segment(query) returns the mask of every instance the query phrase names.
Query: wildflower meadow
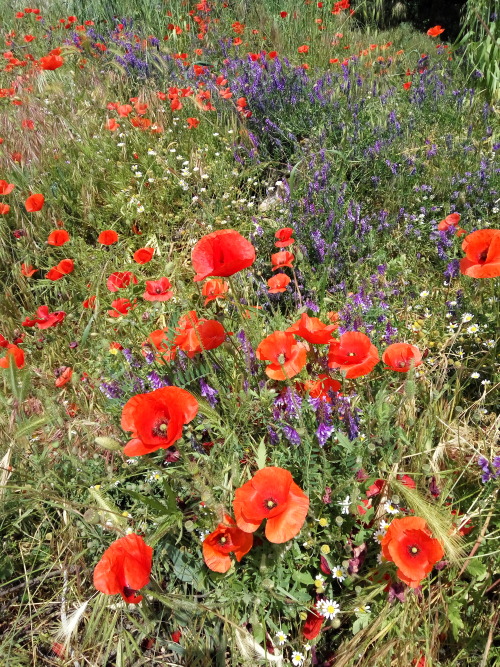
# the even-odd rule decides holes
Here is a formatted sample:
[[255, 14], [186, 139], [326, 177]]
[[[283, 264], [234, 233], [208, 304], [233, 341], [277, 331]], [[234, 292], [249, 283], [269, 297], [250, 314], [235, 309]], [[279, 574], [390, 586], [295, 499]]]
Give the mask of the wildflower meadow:
[[464, 3], [460, 29], [412, 17], [413, 2], [372, 0], [114, 0], [46, 0], [35, 7], [3, 3], [0, 22], [0, 257], [0, 666], [133, 667], [150, 666], [485, 667], [500, 665], [500, 442], [499, 394], [500, 204], [500, 8], [495, 0]]

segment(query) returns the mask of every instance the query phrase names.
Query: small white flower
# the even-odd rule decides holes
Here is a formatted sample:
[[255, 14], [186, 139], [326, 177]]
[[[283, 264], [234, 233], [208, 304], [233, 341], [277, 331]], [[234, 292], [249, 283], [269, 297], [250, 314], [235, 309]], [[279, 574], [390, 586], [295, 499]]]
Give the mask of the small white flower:
[[477, 379], [481, 376], [480, 375], [478, 372], [475, 372], [471, 373], [470, 377], [473, 379]]
[[152, 150], [154, 149], [149, 149], [148, 151], [148, 155], [153, 156], [157, 155], [156, 151]]
[[145, 211], [144, 206], [141, 205], [137, 207], [137, 213], [141, 213]]
[[426, 298], [430, 294], [427, 290], [423, 290], [425, 291], [420, 292], [420, 297], [422, 298]]
[[400, 513], [400, 512], [399, 508], [395, 505], [390, 502], [392, 501], [388, 501], [384, 504], [384, 508], [385, 510], [388, 514], [392, 514], [394, 515]]
[[288, 636], [283, 632], [282, 631], [278, 631], [275, 636], [277, 641], [278, 646], [283, 646], [286, 642]]
[[143, 173], [139, 171], [136, 171], [135, 174], [135, 176], [140, 178], [141, 177], [143, 176]]
[[462, 316], [462, 322], [468, 322], [472, 320], [474, 316], [473, 314], [469, 313], [464, 313]]
[[350, 501], [350, 497], [348, 494], [344, 500], [337, 503], [341, 508], [341, 513], [344, 514], [348, 514], [349, 512]]
[[332, 620], [337, 616], [340, 611], [340, 606], [335, 600], [320, 600], [316, 605], [319, 614], [330, 620]]
[[484, 380], [482, 380], [481, 383], [482, 385], [487, 386], [491, 384], [491, 381], [486, 379]]
[[301, 665], [303, 665], [305, 659], [305, 655], [297, 651], [293, 651], [291, 658], [292, 664], [296, 667], [301, 667]]
[[345, 577], [346, 577], [346, 573], [345, 569], [341, 566], [333, 566], [331, 576], [341, 582], [344, 581]]
[[478, 325], [474, 324], [472, 325], [470, 325], [467, 329], [467, 333], [472, 334], [476, 333], [480, 330], [479, 329]]
[[354, 608], [354, 612], [361, 615], [368, 614], [370, 613], [371, 609], [370, 605], [366, 604], [359, 607]]

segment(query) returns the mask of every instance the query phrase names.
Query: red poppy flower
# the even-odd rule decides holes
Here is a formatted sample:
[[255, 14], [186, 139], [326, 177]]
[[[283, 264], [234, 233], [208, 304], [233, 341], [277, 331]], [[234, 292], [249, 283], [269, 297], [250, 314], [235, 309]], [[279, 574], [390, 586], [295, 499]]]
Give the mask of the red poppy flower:
[[224, 523], [220, 523], [215, 530], [204, 539], [202, 547], [204, 561], [209, 568], [215, 572], [224, 573], [230, 569], [231, 565], [231, 560], [228, 553], [234, 553], [237, 561], [240, 562], [244, 555], [248, 553], [253, 545], [253, 534], [243, 531], [236, 526], [236, 522], [228, 515], [224, 515]]
[[332, 334], [339, 326], [335, 324], [326, 325], [315, 317], [310, 317], [305, 313], [303, 313], [298, 321], [286, 330], [286, 332], [294, 334], [314, 344], [326, 344], [332, 341]]
[[150, 262], [154, 254], [155, 250], [154, 248], [146, 247], [147, 248], [142, 248], [136, 251], [133, 255], [134, 261], [141, 265]]
[[466, 257], [460, 260], [460, 270], [462, 274], [476, 278], [488, 278], [500, 276], [500, 229], [482, 229], [467, 235], [462, 244], [462, 249], [465, 253]]
[[122, 105], [118, 105], [116, 106], [116, 110], [119, 116], [122, 117], [127, 117], [133, 110], [133, 109], [132, 105], [128, 104], [124, 104]]
[[128, 298], [119, 298], [111, 302], [112, 309], [107, 311], [109, 316], [116, 318], [127, 314], [133, 308], [135, 301], [133, 304]]
[[36, 273], [37, 269], [34, 269], [32, 265], [27, 265], [29, 264], [22, 263], [21, 266], [21, 274], [27, 277], [31, 277], [34, 273]]
[[96, 296], [94, 295], [86, 299], [83, 303], [83, 307], [86, 309], [93, 309], [95, 305], [96, 300]]
[[189, 129], [196, 129], [198, 126], [200, 122], [199, 119], [198, 119], [194, 117], [190, 117], [186, 119], [187, 124]]
[[294, 231], [291, 227], [285, 227], [287, 228], [282, 228], [278, 230], [275, 234], [275, 238], [278, 239], [275, 243], [275, 246], [279, 248], [287, 247], [292, 244], [296, 241], [292, 238]]
[[229, 284], [225, 281], [219, 278], [215, 278], [207, 281], [203, 286], [202, 291], [202, 295], [206, 297], [204, 304], [205, 306], [210, 302], [218, 298], [224, 298], [229, 289]]
[[0, 203], [0, 215], [6, 215], [10, 210], [10, 205], [2, 203]]
[[178, 333], [174, 339], [173, 343], [187, 354], [189, 358], [206, 350], [214, 349], [221, 345], [225, 340], [226, 334], [223, 325], [216, 320], [210, 319], [198, 319], [197, 315], [195, 311], [191, 311], [180, 319], [178, 325]]
[[288, 16], [288, 12], [284, 11], [281, 11], [280, 13], [280, 17], [282, 18], [286, 18]]
[[368, 488], [366, 492], [366, 496], [369, 498], [379, 495], [384, 487], [386, 483], [385, 480], [381, 479], [376, 479], [374, 483]]
[[105, 230], [99, 234], [97, 241], [101, 244], [107, 246], [112, 245], [118, 241], [119, 237], [117, 233], [113, 230]]
[[39, 329], [48, 329], [64, 321], [66, 314], [64, 311], [55, 311], [51, 313], [49, 311], [48, 306], [44, 305], [37, 308], [37, 316], [34, 318], [26, 318], [22, 325], [26, 327], [31, 327], [36, 325]]
[[0, 348], [7, 348], [9, 344], [8, 339], [6, 339], [1, 333], [0, 336]]
[[63, 259], [56, 266], [49, 270], [45, 277], [50, 280], [56, 281], [60, 279], [66, 275], [73, 272], [74, 268], [74, 264], [73, 260], [69, 259]]
[[291, 280], [290, 277], [283, 273], [280, 273], [275, 275], [266, 282], [269, 288], [269, 293], [278, 293], [285, 292], [287, 287]]
[[164, 277], [154, 281], [146, 281], [146, 290], [143, 294], [143, 299], [150, 301], [167, 301], [172, 298], [173, 292], [170, 290], [171, 284], [168, 278]]
[[328, 358], [328, 366], [331, 368], [339, 368], [347, 379], [364, 376], [371, 372], [379, 360], [379, 355], [377, 349], [365, 334], [358, 332], [347, 332], [342, 335], [338, 341], [331, 341]]
[[403, 84], [403, 88], [406, 90], [409, 90], [411, 88], [412, 84], [412, 82], [406, 82]]
[[330, 391], [337, 392], [341, 389], [341, 383], [325, 374], [320, 374], [317, 380], [309, 380], [304, 383], [304, 389], [309, 392], [311, 398], [319, 398], [328, 402], [331, 402], [331, 398], [329, 394]]
[[61, 387], [65, 385], [70, 381], [73, 374], [73, 370], [71, 367], [61, 366], [55, 373], [56, 377], [55, 386], [57, 387]]
[[25, 203], [25, 207], [27, 212], [35, 212], [40, 211], [43, 207], [45, 199], [44, 200], [44, 195], [40, 194], [34, 194], [26, 199]]
[[8, 183], [6, 180], [0, 179], [0, 195], [3, 196], [7, 195], [11, 193], [15, 187], [15, 185], [13, 184]]
[[434, 26], [436, 27], [431, 28], [427, 31], [427, 35], [432, 36], [430, 37], [435, 37], [439, 35], [444, 32], [444, 30], [440, 25]]
[[446, 231], [452, 227], [456, 227], [461, 219], [461, 215], [458, 213], [454, 213], [449, 215], [438, 224], [438, 231]]
[[46, 242], [50, 245], [57, 246], [61, 246], [70, 240], [70, 235], [66, 230], [62, 229], [58, 229], [50, 233]]
[[272, 267], [273, 265], [272, 271], [278, 270], [284, 267], [288, 267], [293, 268], [293, 262], [295, 258], [293, 254], [288, 251], [281, 251], [271, 255]]
[[277, 331], [264, 339], [258, 346], [256, 350], [256, 355], [258, 359], [273, 362], [266, 369], [266, 374], [271, 378], [277, 380], [283, 380], [291, 378], [298, 374], [306, 364], [307, 353], [303, 344], [297, 341], [292, 334], [282, 331]]
[[236, 490], [233, 505], [236, 521], [239, 528], [246, 532], [256, 532], [263, 519], [267, 519], [265, 530], [266, 539], [274, 543], [283, 543], [295, 537], [300, 531], [305, 521], [309, 506], [309, 499], [294, 481], [290, 472], [279, 467], [268, 467], [258, 470], [253, 478]]
[[386, 560], [394, 563], [398, 567], [397, 576], [411, 587], [415, 588], [419, 586], [421, 581], [430, 573], [434, 565], [444, 557], [444, 551], [440, 542], [433, 537], [424, 519], [420, 517], [395, 518], [390, 524], [385, 535], [381, 540], [382, 554]]
[[177, 350], [168, 337], [168, 328], [158, 329], [150, 333], [146, 342], [142, 343], [143, 351], [143, 355], [147, 354], [148, 349], [154, 348], [153, 351], [157, 352], [155, 359], [156, 363], [163, 365], [165, 361], [169, 362], [175, 358]]
[[60, 67], [65, 63], [62, 57], [58, 55], [51, 54], [47, 56], [42, 57], [38, 60], [43, 70], [50, 70], [52, 71]]
[[382, 361], [387, 364], [386, 369], [392, 370], [407, 373], [411, 368], [416, 367], [422, 364], [422, 355], [420, 351], [416, 346], [405, 343], [394, 343], [387, 347], [382, 356]]
[[142, 601], [142, 596], [136, 593], [149, 583], [152, 564], [153, 549], [145, 543], [141, 536], [131, 533], [114, 541], [102, 556], [94, 571], [93, 578], [94, 585], [97, 590], [108, 595], [120, 594], [125, 602], [134, 604]]
[[133, 273], [129, 271], [123, 272], [116, 272], [110, 275], [107, 280], [106, 285], [109, 291], [114, 292], [127, 287], [131, 284], [137, 284], [137, 279]]
[[135, 117], [131, 119], [131, 123], [133, 126], [143, 130], [147, 129], [151, 126], [152, 122], [150, 119], [142, 117]]
[[135, 456], [150, 453], [160, 449], [169, 447], [182, 437], [182, 427], [194, 419], [198, 411], [198, 403], [195, 397], [184, 389], [169, 386], [144, 394], [139, 394], [131, 398], [125, 405], [122, 412], [121, 423], [123, 430], [132, 432], [132, 438], [124, 448], [124, 454], [128, 456]]
[[6, 349], [6, 355], [0, 358], [0, 368], [9, 368], [11, 361], [15, 364], [15, 366], [19, 369], [23, 368], [25, 364], [25, 355], [23, 350], [16, 345], [12, 344], [7, 344]]
[[325, 622], [326, 618], [318, 613], [316, 609], [313, 608], [308, 611], [307, 617], [302, 626], [302, 633], [303, 637], [307, 640], [311, 640], [317, 637], [320, 632], [324, 622]]
[[120, 126], [120, 124], [113, 118], [107, 120], [105, 124], [105, 129], [106, 129], [112, 132], [118, 130]]
[[302, 53], [307, 54], [309, 50], [309, 46], [307, 45], [303, 45], [299, 47], [298, 47], [297, 51], [299, 52], [297, 53]]
[[194, 247], [191, 255], [193, 267], [196, 273], [194, 280], [198, 282], [210, 276], [219, 277], [228, 277], [252, 265], [255, 260], [255, 249], [253, 245], [236, 231], [231, 229], [225, 229], [213, 232], [201, 238]]

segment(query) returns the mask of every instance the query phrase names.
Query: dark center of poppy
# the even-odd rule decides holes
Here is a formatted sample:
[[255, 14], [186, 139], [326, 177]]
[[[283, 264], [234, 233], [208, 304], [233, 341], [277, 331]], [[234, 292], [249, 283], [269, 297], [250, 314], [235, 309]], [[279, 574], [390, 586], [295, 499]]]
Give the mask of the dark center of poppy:
[[418, 546], [414, 545], [413, 545], [408, 548], [408, 551], [411, 556], [415, 556], [420, 552], [420, 548]]
[[167, 418], [163, 418], [160, 422], [156, 423], [152, 430], [152, 434], [157, 437], [167, 437], [167, 433], [169, 420]]
[[163, 291], [161, 287], [156, 287], [155, 292], [157, 294], [161, 294]]
[[265, 509], [270, 511], [271, 510], [278, 506], [278, 502], [272, 498], [271, 498], [264, 500], [264, 505]]
[[485, 262], [487, 258], [488, 250], [489, 249], [484, 249], [478, 256], [478, 261], [481, 262]]
[[124, 596], [128, 598], [128, 597], [135, 596], [137, 592], [136, 590], [131, 588], [127, 586], [124, 586], [123, 591]]
[[227, 540], [227, 539], [225, 536], [221, 536], [219, 539], [219, 543], [222, 544], [226, 544]]
[[278, 364], [279, 362], [282, 366], [285, 363], [286, 359], [285, 354], [282, 353], [277, 356]]
[[403, 360], [400, 360], [397, 364], [397, 365], [399, 368], [403, 368], [407, 366], [408, 364], [408, 362]]

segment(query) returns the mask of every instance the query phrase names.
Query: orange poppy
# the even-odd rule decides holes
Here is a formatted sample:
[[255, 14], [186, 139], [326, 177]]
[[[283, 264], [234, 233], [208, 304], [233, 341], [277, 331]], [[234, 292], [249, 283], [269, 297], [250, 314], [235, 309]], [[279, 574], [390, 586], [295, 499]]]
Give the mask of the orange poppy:
[[124, 431], [132, 431], [132, 438], [124, 448], [124, 454], [128, 456], [136, 456], [153, 452], [163, 448], [167, 448], [182, 437], [182, 427], [193, 420], [198, 411], [198, 403], [195, 397], [184, 389], [169, 386], [144, 394], [139, 394], [131, 398], [122, 409], [121, 424]]
[[43, 70], [50, 70], [52, 71], [60, 67], [65, 63], [62, 57], [58, 55], [51, 54], [47, 56], [42, 57], [38, 60]]
[[139, 264], [145, 264], [152, 260], [155, 250], [156, 249], [149, 247], [145, 247], [147, 248], [142, 248], [134, 252], [133, 257], [134, 261]]
[[295, 258], [293, 254], [288, 251], [281, 251], [271, 255], [272, 267], [272, 271], [278, 270], [284, 267], [288, 267], [293, 268], [293, 262]]
[[31, 264], [29, 265], [25, 263], [21, 263], [21, 274], [27, 277], [31, 277], [34, 273], [36, 273], [37, 269], [36, 268], [35, 270]]
[[206, 297], [204, 304], [205, 306], [210, 302], [218, 298], [224, 298], [229, 289], [229, 284], [225, 281], [219, 278], [215, 278], [207, 281], [203, 286], [202, 291], [202, 295]]
[[412, 588], [418, 587], [423, 579], [430, 573], [434, 565], [444, 557], [444, 551], [440, 542], [433, 537], [424, 519], [420, 517], [395, 518], [390, 524], [381, 542], [383, 556], [386, 560], [394, 563], [398, 567], [397, 576]]
[[294, 231], [291, 227], [285, 227], [287, 228], [282, 228], [278, 230], [275, 234], [275, 238], [278, 239], [275, 243], [275, 246], [279, 248], [287, 247], [292, 244], [296, 241], [292, 238]]
[[40, 329], [46, 329], [63, 322], [65, 318], [66, 314], [64, 311], [59, 311], [49, 312], [48, 306], [44, 305], [37, 308], [37, 316], [34, 318], [27, 317], [21, 326], [29, 327], [36, 326]]
[[23, 350], [16, 345], [12, 344], [7, 344], [6, 349], [6, 355], [0, 358], [0, 368], [9, 368], [10, 362], [12, 360], [16, 367], [19, 369], [23, 368], [25, 364], [25, 355]]
[[272, 363], [266, 367], [266, 374], [271, 378], [277, 380], [283, 380], [291, 378], [298, 374], [306, 364], [307, 351], [304, 345], [296, 340], [292, 334], [284, 331], [276, 331], [261, 341], [256, 350], [256, 357], [261, 360], [271, 361]]
[[252, 479], [236, 490], [233, 505], [237, 525], [243, 531], [252, 533], [258, 529], [263, 519], [267, 519], [265, 530], [266, 539], [274, 543], [283, 543], [295, 537], [300, 531], [305, 521], [309, 507], [309, 499], [294, 481], [290, 472], [279, 467], [266, 467], [256, 472]]
[[27, 212], [35, 212], [40, 211], [43, 207], [45, 199], [43, 194], [34, 194], [26, 199], [25, 203], [25, 207]]
[[2, 203], [0, 203], [0, 215], [6, 215], [10, 210], [10, 205]]
[[341, 383], [325, 374], [320, 374], [317, 380], [307, 380], [304, 384], [304, 389], [309, 392], [311, 398], [320, 398], [328, 402], [331, 402], [331, 398], [329, 394], [330, 391], [337, 392], [341, 389]]
[[309, 50], [309, 46], [307, 45], [303, 45], [299, 47], [298, 46], [297, 52], [303, 54], [301, 53], [307, 54]]
[[73, 260], [69, 259], [63, 259], [54, 267], [50, 269], [47, 273], [45, 277], [50, 280], [56, 281], [62, 278], [66, 275], [73, 272], [74, 268], [74, 264]]
[[137, 284], [137, 279], [133, 273], [129, 271], [123, 272], [116, 272], [110, 275], [107, 280], [106, 285], [109, 291], [114, 292], [127, 287], [131, 284]]
[[210, 276], [219, 277], [228, 277], [250, 266], [255, 262], [255, 247], [246, 239], [236, 231], [231, 229], [225, 229], [213, 232], [201, 238], [194, 247], [191, 255], [193, 267], [196, 273], [194, 281], [201, 281]]
[[70, 381], [73, 374], [73, 370], [71, 367], [63, 366], [61, 368], [57, 369], [56, 373], [56, 377], [55, 386], [57, 387], [61, 387], [65, 385]]
[[444, 32], [445, 28], [444, 30], [440, 25], [438, 25], [431, 28], [427, 31], [427, 35], [432, 37], [436, 37]]
[[95, 307], [96, 297], [97, 296], [93, 295], [84, 300], [83, 305], [84, 309], [92, 309]]
[[128, 104], [124, 104], [122, 105], [117, 105], [115, 108], [117, 112], [117, 114], [121, 117], [126, 117], [131, 113], [133, 109], [132, 105]]
[[8, 183], [6, 180], [0, 179], [0, 195], [3, 196], [7, 195], [11, 193], [15, 187], [15, 185], [13, 184]]
[[93, 581], [95, 588], [101, 592], [108, 595], [120, 594], [125, 602], [134, 604], [142, 601], [142, 596], [136, 593], [149, 583], [152, 564], [153, 549], [145, 543], [141, 536], [131, 533], [114, 541], [105, 552], [94, 570]]
[[106, 129], [112, 132], [118, 130], [120, 126], [120, 124], [113, 118], [107, 120], [105, 124], [105, 129]]
[[407, 373], [411, 368], [416, 367], [422, 364], [422, 355], [420, 351], [416, 346], [405, 343], [394, 343], [387, 347], [382, 356], [382, 360], [386, 365], [386, 369]]
[[305, 313], [303, 313], [298, 321], [286, 330], [286, 332], [294, 334], [304, 339], [310, 343], [317, 344], [326, 344], [332, 341], [332, 334], [339, 326], [335, 324], [326, 325], [315, 317], [310, 317]]
[[328, 358], [328, 366], [331, 368], [339, 368], [345, 377], [348, 379], [360, 377], [366, 375], [371, 372], [379, 360], [379, 356], [377, 348], [372, 344], [368, 336], [360, 332], [353, 331], [344, 333], [338, 341], [331, 341]]
[[105, 230], [99, 234], [97, 241], [101, 244], [107, 246], [112, 245], [118, 241], [119, 237], [117, 233], [113, 230]]
[[175, 358], [177, 350], [172, 344], [168, 337], [168, 328], [158, 329], [150, 333], [146, 342], [142, 344], [143, 350], [143, 354], [146, 354], [148, 347], [154, 347], [158, 354], [157, 354], [155, 359], [156, 363], [163, 365], [165, 361], [171, 361]]
[[188, 127], [188, 129], [196, 129], [198, 126], [200, 122], [199, 119], [198, 119], [194, 117], [190, 117], [186, 119], [186, 120]]
[[231, 560], [228, 554], [233, 552], [238, 562], [249, 552], [253, 545], [253, 534], [243, 531], [236, 526], [236, 522], [228, 515], [224, 515], [224, 523], [219, 523], [215, 531], [206, 536], [202, 544], [203, 557], [206, 565], [212, 570], [216, 572], [223, 573], [227, 572], [231, 566]]
[[150, 301], [167, 301], [172, 298], [173, 292], [170, 290], [171, 284], [168, 278], [164, 277], [154, 281], [146, 281], [146, 290], [143, 294], [143, 299]]
[[111, 302], [112, 309], [107, 311], [109, 316], [115, 318], [119, 317], [123, 315], [127, 315], [129, 311], [133, 308], [135, 301], [133, 304], [128, 298], [119, 298]]
[[199, 319], [195, 311], [191, 311], [187, 314], [180, 318], [178, 325], [178, 333], [174, 339], [173, 343], [187, 354], [189, 358], [193, 358], [196, 354], [219, 347], [225, 340], [226, 334], [223, 325], [216, 320], [210, 319]]
[[61, 246], [70, 240], [70, 235], [66, 230], [62, 229], [58, 229], [50, 233], [46, 242], [50, 245], [57, 246]]
[[283, 273], [278, 273], [268, 280], [267, 284], [269, 288], [269, 293], [278, 293], [285, 292], [287, 287], [291, 280], [290, 277]]
[[466, 257], [460, 260], [460, 270], [462, 274], [476, 278], [488, 278], [500, 276], [500, 229], [482, 229], [467, 235], [462, 244], [462, 249], [465, 253]]
[[462, 216], [458, 213], [454, 213], [449, 215], [438, 224], [438, 231], [446, 231], [452, 227], [456, 227], [460, 220]]

